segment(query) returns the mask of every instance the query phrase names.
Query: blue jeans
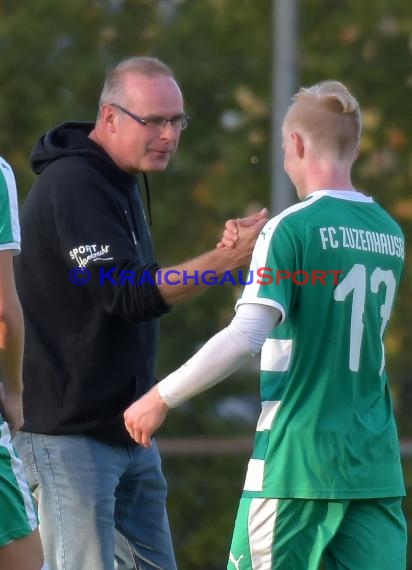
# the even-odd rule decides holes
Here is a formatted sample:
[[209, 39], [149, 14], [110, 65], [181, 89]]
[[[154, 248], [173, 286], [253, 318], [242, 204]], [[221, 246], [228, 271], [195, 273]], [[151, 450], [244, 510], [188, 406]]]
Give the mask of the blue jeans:
[[159, 453], [154, 441], [151, 450], [137, 446], [113, 446], [86, 436], [55, 436], [21, 432], [14, 438], [13, 443], [23, 461], [30, 487], [38, 493], [40, 530], [46, 560], [52, 570], [176, 570], [176, 566], [165, 505], [167, 489], [162, 472]]

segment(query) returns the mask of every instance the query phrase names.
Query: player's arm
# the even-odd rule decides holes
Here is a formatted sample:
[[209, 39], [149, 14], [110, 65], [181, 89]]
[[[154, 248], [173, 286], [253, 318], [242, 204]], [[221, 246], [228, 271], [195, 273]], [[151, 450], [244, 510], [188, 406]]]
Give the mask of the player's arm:
[[2, 384], [0, 384], [0, 397], [2, 412], [10, 427], [12, 434], [16, 433], [23, 423], [22, 400], [22, 363], [24, 339], [24, 328], [22, 311], [15, 285], [13, 269], [13, 254], [11, 250], [0, 251], [0, 367], [2, 375]]
[[272, 330], [281, 320], [281, 311], [273, 306], [249, 303], [240, 305], [235, 316], [229, 325], [213, 337], [190, 359], [177, 370], [168, 376], [128, 408], [124, 415], [126, 428], [135, 441], [146, 447], [151, 447], [151, 436], [160, 426], [163, 422], [169, 409], [180, 404], [224, 379], [241, 367], [245, 362], [260, 350], [267, 337]]
[[[157, 286], [163, 298], [167, 304], [172, 305], [190, 298], [195, 294], [199, 293], [207, 287], [208, 283], [202, 280], [202, 276], [207, 272], [213, 271], [217, 277], [223, 275], [225, 271], [229, 271], [248, 266], [256, 240], [261, 230], [267, 221], [267, 210], [263, 208], [260, 212], [241, 219], [227, 221], [222, 237], [216, 248], [197, 257], [172, 267], [162, 268], [157, 272], [156, 278]], [[165, 279], [165, 275], [171, 275], [172, 284]], [[184, 276], [188, 276], [187, 280]]]

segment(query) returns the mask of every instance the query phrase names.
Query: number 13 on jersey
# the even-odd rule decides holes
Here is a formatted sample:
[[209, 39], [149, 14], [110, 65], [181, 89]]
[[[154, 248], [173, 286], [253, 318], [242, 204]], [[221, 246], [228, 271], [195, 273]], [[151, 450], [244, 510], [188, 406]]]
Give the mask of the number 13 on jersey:
[[385, 270], [378, 267], [374, 269], [369, 277], [367, 269], [364, 264], [355, 264], [335, 289], [334, 294], [335, 301], [344, 302], [350, 293], [353, 293], [352, 298], [350, 333], [349, 364], [349, 369], [353, 372], [359, 371], [361, 346], [364, 329], [364, 316], [367, 293], [377, 294], [381, 285], [385, 285], [385, 296], [380, 308], [380, 314], [382, 321], [380, 331], [380, 340], [382, 348], [382, 359], [380, 373], [381, 375], [385, 366], [385, 358], [383, 342], [383, 335], [390, 316], [396, 289], [396, 281], [392, 270]]

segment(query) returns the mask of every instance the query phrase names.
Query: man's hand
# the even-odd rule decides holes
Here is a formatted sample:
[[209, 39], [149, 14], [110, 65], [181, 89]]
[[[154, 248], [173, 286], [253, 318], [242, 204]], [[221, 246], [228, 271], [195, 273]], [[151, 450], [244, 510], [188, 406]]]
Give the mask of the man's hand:
[[268, 212], [266, 208], [264, 208], [259, 212], [255, 213], [244, 218], [231, 219], [226, 221], [225, 225], [225, 229], [219, 242], [216, 246], [219, 249], [224, 247], [232, 249], [236, 247], [239, 237], [240, 228], [249, 228], [254, 226], [256, 233], [255, 240], [268, 219]]
[[125, 426], [130, 435], [136, 442], [144, 447], [148, 448], [152, 447], [151, 437], [156, 430], [160, 427], [165, 419], [169, 409], [160, 396], [156, 386], [147, 393], [131, 405], [124, 413]]
[[8, 423], [12, 438], [19, 430], [23, 424], [23, 417], [22, 394], [7, 394], [3, 384], [0, 383], [0, 402], [1, 414]]

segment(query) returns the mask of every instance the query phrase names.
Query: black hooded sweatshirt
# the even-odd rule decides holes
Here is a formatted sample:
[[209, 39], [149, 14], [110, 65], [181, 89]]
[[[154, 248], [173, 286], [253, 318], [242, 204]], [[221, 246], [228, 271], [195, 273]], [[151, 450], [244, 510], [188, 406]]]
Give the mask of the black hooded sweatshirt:
[[24, 431], [47, 434], [85, 434], [113, 443], [125, 444], [133, 443], [124, 426], [123, 411], [154, 384], [154, 361], [157, 347], [158, 317], [170, 309], [161, 296], [154, 282], [154, 276], [159, 266], [154, 261], [152, 244], [135, 178], [119, 169], [103, 149], [88, 137], [94, 124], [69, 122], [56, 127], [40, 138], [31, 155], [31, 165], [38, 177], [26, 200], [21, 214], [22, 253], [15, 261], [16, 282], [24, 313], [26, 332], [23, 372], [24, 390]]

